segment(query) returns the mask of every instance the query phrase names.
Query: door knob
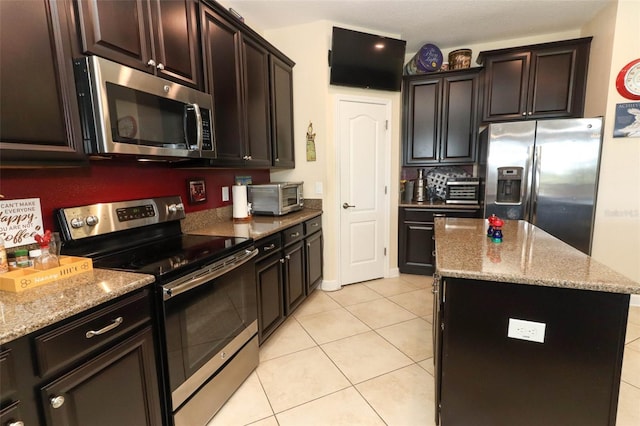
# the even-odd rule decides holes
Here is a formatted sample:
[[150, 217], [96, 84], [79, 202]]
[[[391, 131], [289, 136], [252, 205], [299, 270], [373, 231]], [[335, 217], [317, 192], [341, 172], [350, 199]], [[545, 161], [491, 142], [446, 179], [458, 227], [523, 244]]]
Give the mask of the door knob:
[[342, 209], [355, 208], [355, 205], [349, 205], [349, 204], [345, 202], [346, 203], [343, 203], [342, 207], [344, 208]]

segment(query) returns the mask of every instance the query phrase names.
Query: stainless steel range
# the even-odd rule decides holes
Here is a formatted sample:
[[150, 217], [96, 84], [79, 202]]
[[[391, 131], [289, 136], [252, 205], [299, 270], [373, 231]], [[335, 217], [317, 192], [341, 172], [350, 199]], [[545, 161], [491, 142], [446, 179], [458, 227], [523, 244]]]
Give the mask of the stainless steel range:
[[71, 255], [92, 257], [95, 267], [155, 275], [156, 311], [159, 354], [161, 369], [159, 376], [164, 384], [167, 424], [191, 426], [205, 425], [258, 364], [257, 311], [254, 257], [257, 253], [252, 239], [182, 234], [179, 221], [186, 216], [180, 196], [107, 203], [59, 209], [56, 213], [64, 243], [62, 253]]

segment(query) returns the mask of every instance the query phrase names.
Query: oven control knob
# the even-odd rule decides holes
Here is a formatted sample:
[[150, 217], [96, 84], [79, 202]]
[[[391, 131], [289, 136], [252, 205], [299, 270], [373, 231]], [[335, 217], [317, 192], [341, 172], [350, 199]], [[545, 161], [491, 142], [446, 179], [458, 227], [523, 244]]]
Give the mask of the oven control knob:
[[81, 218], [72, 218], [70, 222], [72, 228], [80, 228], [84, 226], [84, 220]]
[[168, 209], [170, 213], [176, 213], [184, 210], [184, 207], [182, 203], [178, 203], [176, 204], [172, 204], [168, 206]]
[[97, 216], [87, 216], [85, 220], [87, 225], [90, 226], [94, 226], [98, 224], [99, 220]]

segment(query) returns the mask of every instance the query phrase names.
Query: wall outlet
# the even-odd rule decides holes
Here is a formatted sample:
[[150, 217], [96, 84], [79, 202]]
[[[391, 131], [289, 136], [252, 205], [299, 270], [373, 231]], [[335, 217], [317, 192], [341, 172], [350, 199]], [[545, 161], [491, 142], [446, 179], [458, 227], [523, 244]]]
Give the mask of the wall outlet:
[[224, 186], [223, 188], [222, 186], [222, 201], [229, 201], [229, 188], [228, 186]]
[[516, 339], [531, 341], [540, 343], [544, 343], [546, 324], [537, 322], [509, 318], [508, 329], [508, 337]]

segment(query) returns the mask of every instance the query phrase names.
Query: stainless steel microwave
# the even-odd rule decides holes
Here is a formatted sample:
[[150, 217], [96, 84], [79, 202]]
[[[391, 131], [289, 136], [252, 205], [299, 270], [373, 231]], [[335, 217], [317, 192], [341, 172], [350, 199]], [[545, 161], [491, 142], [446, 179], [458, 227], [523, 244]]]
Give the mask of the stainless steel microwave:
[[257, 215], [269, 215], [278, 216], [302, 209], [304, 205], [303, 198], [303, 182], [275, 182], [268, 184], [248, 185], [248, 200], [251, 205], [251, 213]]
[[131, 155], [143, 158], [175, 159], [180, 158], [216, 158], [213, 119], [213, 103], [211, 95], [95, 56], [74, 60], [74, 70], [83, 127], [84, 146], [86, 154], [109, 155]]

